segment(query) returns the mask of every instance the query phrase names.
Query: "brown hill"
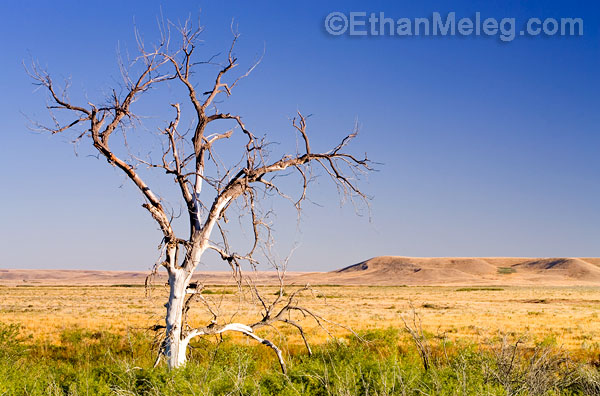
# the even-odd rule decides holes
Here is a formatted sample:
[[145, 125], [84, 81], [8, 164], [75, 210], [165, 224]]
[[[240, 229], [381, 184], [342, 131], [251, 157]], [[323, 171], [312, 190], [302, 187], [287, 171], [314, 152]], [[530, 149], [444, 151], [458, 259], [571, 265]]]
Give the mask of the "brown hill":
[[373, 258], [365, 261], [327, 274], [323, 277], [330, 283], [348, 284], [413, 285], [471, 284], [538, 285], [600, 285], [600, 259], [564, 258], [470, 258], [423, 258], [387, 256]]
[[581, 259], [589, 263], [600, 267], [600, 258], [583, 258]]
[[530, 260], [511, 266], [518, 271], [524, 271], [544, 275], [559, 276], [567, 278], [588, 281], [596, 281], [600, 282], [600, 268], [597, 266], [583, 259], [575, 258], [553, 258], [549, 259], [538, 259]]
[[[58, 285], [64, 286], [77, 285], [144, 285], [149, 272], [139, 271], [109, 271], [87, 270], [56, 270], [0, 269], [0, 285], [13, 286]], [[196, 274], [193, 279], [201, 279], [206, 284], [226, 285], [234, 282], [229, 271], [211, 271]], [[253, 279], [259, 283], [275, 283], [277, 279], [276, 273], [264, 271], [253, 275]], [[167, 283], [166, 272], [162, 272], [153, 278], [152, 282], [156, 284]]]
[[[447, 257], [435, 258], [423, 258], [392, 256], [380, 256], [331, 272], [317, 272], [309, 273], [289, 272], [286, 279], [288, 283], [300, 284], [365, 285], [526, 285], [570, 286], [576, 285], [600, 286], [600, 258], [594, 258], [451, 258]], [[20, 270], [0, 269], [0, 285], [113, 285], [126, 284], [143, 285], [148, 272], [69, 270]], [[233, 284], [229, 271], [199, 272], [195, 277], [206, 284]], [[252, 275], [257, 284], [277, 284], [277, 275], [272, 272], [260, 272]], [[167, 282], [164, 274], [155, 279], [155, 283]]]

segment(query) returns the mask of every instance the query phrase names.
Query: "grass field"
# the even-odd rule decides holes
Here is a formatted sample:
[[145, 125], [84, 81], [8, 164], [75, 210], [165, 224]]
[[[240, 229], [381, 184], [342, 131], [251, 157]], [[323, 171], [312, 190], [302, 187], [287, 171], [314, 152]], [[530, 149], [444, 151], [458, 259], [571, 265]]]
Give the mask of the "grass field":
[[[569, 350], [598, 350], [600, 346], [600, 326], [598, 320], [600, 309], [600, 288], [572, 287], [533, 288], [529, 287], [349, 287], [320, 286], [314, 295], [306, 295], [304, 299], [306, 305], [331, 320], [360, 331], [403, 326], [402, 317], [411, 312], [411, 304], [421, 317], [424, 330], [436, 335], [444, 334], [448, 339], [465, 339], [476, 341], [496, 336], [500, 333], [511, 335], [526, 335], [536, 340], [554, 338], [558, 344]], [[54, 287], [0, 287], [0, 322], [21, 324], [24, 332], [38, 340], [57, 340], [63, 330], [79, 328], [95, 331], [105, 330], [123, 334], [128, 329], [140, 329], [163, 323], [166, 289], [155, 287], [149, 295], [143, 287]], [[205, 296], [222, 307], [224, 312], [232, 312], [239, 301], [232, 288], [214, 286], [208, 288], [210, 294]], [[309, 321], [305, 321], [313, 342], [324, 342], [328, 336]], [[200, 314], [191, 315], [192, 320], [199, 324], [209, 319], [199, 307]], [[258, 318], [255, 308], [245, 307], [245, 312], [238, 317], [249, 316]], [[330, 326], [332, 331], [341, 336], [348, 333], [343, 329]], [[272, 298], [276, 289], [266, 287], [264, 294]]]
[[[303, 321], [316, 354], [310, 359], [301, 346], [301, 339], [290, 329], [283, 328], [262, 330], [283, 347], [290, 369], [288, 378], [279, 374], [272, 351], [245, 338], [227, 335], [225, 344], [214, 338], [196, 341], [186, 370], [170, 373], [163, 367], [153, 369], [152, 333], [148, 328], [163, 321], [166, 289], [156, 287], [149, 293], [139, 286], [35, 287], [0, 287], [0, 395], [91, 395], [102, 394], [133, 395], [268, 394], [363, 395], [435, 395], [600, 394], [600, 327], [598, 323], [600, 289], [589, 287], [350, 287], [320, 286], [314, 294], [305, 296], [305, 305], [331, 320], [352, 328], [367, 341], [360, 341], [345, 329], [331, 325], [327, 327], [338, 338], [334, 340], [308, 319]], [[206, 295], [224, 311], [239, 308], [235, 289], [222, 286], [209, 286]], [[417, 332], [425, 343], [429, 369], [424, 371], [422, 356], [412, 337], [405, 331], [403, 318], [411, 320], [413, 309], [422, 321], [423, 333]], [[257, 311], [242, 309], [235, 320], [258, 318]], [[191, 320], [199, 324], [209, 318], [198, 313]], [[274, 297], [276, 288], [266, 287], [262, 294]]]

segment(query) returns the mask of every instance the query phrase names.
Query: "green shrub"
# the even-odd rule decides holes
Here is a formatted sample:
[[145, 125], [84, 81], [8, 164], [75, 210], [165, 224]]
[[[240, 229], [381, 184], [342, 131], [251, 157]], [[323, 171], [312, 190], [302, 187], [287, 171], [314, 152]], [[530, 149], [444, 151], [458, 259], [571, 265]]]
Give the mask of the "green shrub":
[[208, 289], [203, 289], [201, 293], [202, 294], [211, 295], [215, 294], [224, 295], [229, 295], [234, 294], [234, 292], [230, 290], [220, 289], [216, 290]]
[[123, 336], [105, 332], [91, 332], [81, 329], [65, 330], [58, 344], [33, 343], [19, 337], [19, 326], [0, 324], [0, 395], [231, 395], [473, 395], [600, 395], [600, 373], [594, 364], [573, 361], [552, 342], [545, 340], [523, 347], [500, 340], [484, 346], [466, 342], [447, 342], [430, 337], [431, 368], [424, 372], [417, 350], [404, 332], [394, 328], [376, 329], [313, 346], [313, 356], [309, 357], [306, 352], [286, 353], [288, 376], [282, 375], [272, 351], [261, 344], [225, 342], [215, 343], [210, 340], [197, 340], [189, 356], [189, 363], [183, 368], [169, 372], [163, 365], [153, 369], [152, 337], [144, 332], [132, 332]]
[[516, 269], [511, 267], [499, 267], [497, 270], [498, 273], [501, 274], [511, 274], [516, 272]]

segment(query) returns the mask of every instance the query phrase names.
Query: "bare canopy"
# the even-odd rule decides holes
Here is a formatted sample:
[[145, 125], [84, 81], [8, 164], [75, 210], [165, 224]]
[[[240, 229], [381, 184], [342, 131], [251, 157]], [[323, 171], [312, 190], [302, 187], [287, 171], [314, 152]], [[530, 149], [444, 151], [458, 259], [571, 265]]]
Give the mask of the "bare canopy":
[[[275, 351], [285, 373], [285, 364], [280, 349], [271, 342], [258, 336], [254, 330], [279, 321], [294, 327], [299, 331], [310, 353], [310, 348], [301, 325], [289, 314], [296, 312], [312, 318], [321, 324], [325, 319], [299, 304], [299, 295], [310, 287], [303, 287], [286, 295], [283, 291], [284, 270], [277, 266], [280, 282], [280, 292], [270, 299], [263, 296], [254, 285], [242, 277], [242, 262], [257, 264], [257, 251], [261, 243], [269, 243], [271, 236], [269, 223], [262, 212], [257, 209], [259, 201], [276, 195], [291, 200], [299, 211], [307, 196], [307, 189], [314, 176], [320, 173], [329, 177], [344, 198], [363, 200], [367, 198], [356, 184], [361, 176], [372, 169], [366, 156], [358, 157], [346, 151], [347, 146], [357, 133], [356, 127], [335, 146], [324, 152], [314, 151], [310, 143], [306, 117], [299, 112], [290, 122], [301, 143], [295, 151], [272, 159], [267, 148], [269, 142], [251, 131], [245, 124], [241, 115], [219, 111], [216, 105], [219, 100], [230, 96], [241, 80], [250, 74], [258, 62], [242, 73], [234, 74], [238, 63], [233, 51], [239, 36], [233, 29], [233, 41], [222, 63], [217, 63], [214, 57], [205, 62], [196, 59], [199, 38], [202, 31], [188, 22], [175, 28], [170, 22], [162, 25], [160, 42], [150, 50], [146, 48], [136, 31], [139, 54], [129, 67], [122, 67], [123, 81], [103, 104], [71, 102], [64, 90], [59, 89], [47, 72], [34, 65], [29, 72], [36, 83], [47, 90], [50, 100], [48, 106], [54, 122], [52, 126], [40, 126], [55, 135], [72, 129], [77, 132], [76, 142], [88, 139], [98, 153], [127, 176], [143, 196], [145, 208], [158, 224], [162, 233], [163, 254], [156, 267], [163, 266], [168, 274], [169, 291], [161, 352], [172, 369], [185, 363], [187, 346], [193, 337], [233, 331], [240, 332], [270, 347]], [[180, 125], [183, 110], [179, 102], [171, 104], [173, 117], [160, 131], [161, 144], [160, 160], [141, 159], [133, 155], [121, 155], [126, 139], [119, 139], [116, 150], [111, 145], [114, 132], [125, 134], [139, 119], [132, 106], [142, 95], [168, 82], [181, 85], [186, 93], [182, 99], [192, 111], [193, 124], [190, 133], [184, 133]], [[246, 287], [261, 309], [261, 319], [250, 323], [237, 323], [224, 319], [202, 294], [203, 285], [192, 282], [192, 277], [204, 253], [213, 249], [231, 268], [240, 288]], [[143, 177], [142, 167], [158, 170], [174, 179], [189, 222], [189, 236], [177, 236], [174, 230], [173, 217], [165, 207], [165, 202]], [[253, 242], [249, 251], [241, 253], [230, 246], [223, 227], [233, 202], [238, 202], [240, 210], [248, 215]], [[225, 166], [215, 160], [219, 142], [230, 138], [238, 133], [243, 134], [246, 142], [239, 147], [242, 159], [239, 163]], [[193, 301], [200, 301], [212, 318], [203, 326], [191, 326], [186, 317]], [[205, 90], [200, 90], [194, 80], [204, 66], [217, 68], [213, 83]], [[292, 198], [281, 190], [278, 177], [293, 175], [297, 175], [298, 196]], [[207, 127], [213, 124], [226, 125], [226, 132], [207, 134]], [[179, 40], [176, 46], [171, 41], [171, 29]]]

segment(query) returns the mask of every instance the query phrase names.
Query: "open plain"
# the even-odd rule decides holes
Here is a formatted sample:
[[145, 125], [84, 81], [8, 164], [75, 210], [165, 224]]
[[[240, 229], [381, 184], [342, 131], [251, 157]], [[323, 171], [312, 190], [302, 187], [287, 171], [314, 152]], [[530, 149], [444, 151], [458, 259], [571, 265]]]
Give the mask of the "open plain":
[[[533, 341], [550, 340], [569, 350], [592, 351], [600, 349], [600, 326], [597, 319], [600, 306], [600, 268], [598, 259], [569, 259], [465, 258], [423, 259], [400, 257], [380, 257], [336, 271], [325, 273], [289, 273], [287, 292], [305, 284], [311, 284], [314, 290], [303, 294], [302, 304], [331, 321], [359, 332], [390, 327], [401, 328], [414, 310], [421, 318], [424, 329], [433, 336], [481, 342], [502, 335], [523, 336]], [[124, 333], [129, 329], [146, 329], [164, 322], [164, 306], [168, 291], [164, 278], [156, 277], [151, 288], [144, 288], [145, 272], [2, 270], [0, 277], [0, 322], [21, 324], [25, 333], [37, 339], [56, 340], [65, 329], [81, 328], [93, 331], [109, 330]], [[199, 274], [206, 286], [204, 297], [226, 312], [237, 312], [237, 318], [260, 319], [258, 306], [240, 302], [240, 297], [227, 271]], [[274, 299], [278, 291], [275, 273], [264, 272], [253, 275], [266, 299]], [[309, 319], [304, 319], [305, 326], [311, 342], [323, 342], [329, 337], [326, 332]], [[201, 305], [190, 311], [194, 323], [200, 325], [210, 321], [210, 317]], [[290, 329], [280, 329], [279, 335], [284, 335], [287, 343], [300, 343], [300, 338]], [[325, 327], [333, 334], [342, 336], [349, 333], [344, 327], [329, 324]]]
[[280, 346], [289, 372], [284, 376], [271, 349], [237, 333], [193, 339], [184, 370], [168, 371], [165, 364], [156, 366], [169, 288], [163, 275], [155, 276], [147, 287], [145, 272], [0, 270], [0, 395], [323, 395], [375, 394], [380, 395], [600, 395], [600, 327], [597, 320], [600, 307], [600, 271], [598, 259], [562, 258], [431, 258], [379, 257], [327, 273], [288, 273], [283, 295], [275, 272], [248, 273], [248, 281], [257, 288], [237, 288], [228, 272], [199, 273], [195, 279], [200, 288], [186, 322], [193, 327], [208, 325], [214, 317], [205, 307], [206, 302], [223, 322], [257, 323], [261, 318], [261, 305], [251, 290], [257, 290], [267, 306], [275, 300], [289, 301], [297, 290], [311, 284], [297, 299], [297, 303], [318, 316], [320, 324], [310, 316], [293, 311], [286, 318], [302, 325], [312, 351], [305, 346], [297, 328], [281, 323], [256, 329], [256, 334]]

